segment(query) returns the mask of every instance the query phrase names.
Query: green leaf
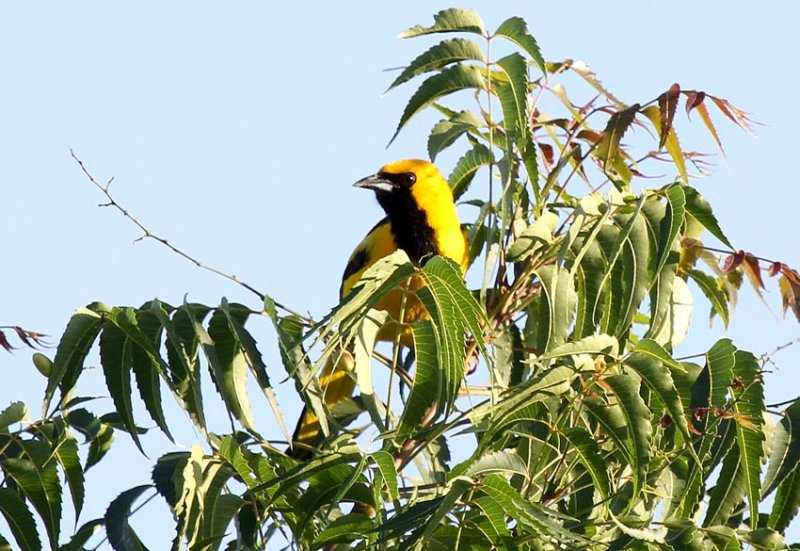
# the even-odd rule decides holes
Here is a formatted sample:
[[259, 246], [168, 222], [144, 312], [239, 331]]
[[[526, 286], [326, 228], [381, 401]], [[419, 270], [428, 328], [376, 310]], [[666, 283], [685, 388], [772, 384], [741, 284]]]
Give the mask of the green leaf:
[[0, 466], [9, 480], [13, 480], [14, 483], [36, 510], [43, 522], [51, 547], [55, 549], [58, 545], [62, 507], [62, 491], [57, 469], [56, 462], [52, 457], [50, 447], [42, 442], [34, 440], [18, 440], [17, 443], [21, 451], [19, 457], [9, 457], [0, 462]]
[[492, 473], [497, 473], [507, 476], [514, 474], [520, 475], [527, 479], [529, 475], [527, 466], [520, 456], [516, 452], [506, 451], [495, 451], [483, 455], [475, 460], [470, 460], [469, 464], [464, 471], [463, 474], [468, 477], [477, 479]]
[[[169, 368], [169, 381], [172, 388], [192, 420], [202, 433], [206, 432], [205, 418], [203, 407], [198, 352], [198, 343], [191, 320], [187, 312], [191, 308], [195, 308], [194, 317], [205, 317], [209, 309], [200, 305], [182, 306], [174, 310], [166, 305], [157, 301], [152, 301], [150, 309], [162, 324], [166, 333], [165, 345]], [[173, 312], [170, 319], [168, 312]]]
[[374, 520], [367, 515], [357, 512], [345, 515], [335, 519], [328, 524], [322, 531], [315, 536], [311, 545], [311, 549], [331, 548], [338, 544], [347, 544], [361, 537], [368, 532], [374, 527]]
[[85, 308], [80, 308], [71, 318], [64, 332], [58, 345], [54, 361], [53, 372], [49, 378], [43, 401], [42, 416], [46, 417], [53, 396], [57, 387], [61, 389], [62, 401], [66, 399], [81, 373], [85, 359], [100, 330], [103, 323], [102, 317], [97, 313]]
[[4, 432], [7, 431], [10, 425], [20, 422], [28, 418], [28, 412], [27, 407], [23, 401], [16, 401], [10, 403], [0, 414], [0, 432]]
[[635, 346], [634, 351], [635, 352], [648, 356], [662, 363], [671, 369], [669, 370], [686, 373], [686, 367], [675, 359], [659, 344], [651, 339], [641, 339]]
[[545, 62], [536, 40], [530, 32], [524, 19], [515, 16], [504, 21], [495, 31], [494, 36], [501, 36], [511, 41], [523, 49], [537, 65], [544, 76], [548, 73]]
[[104, 518], [108, 540], [112, 547], [118, 551], [142, 551], [146, 549], [130, 525], [129, 520], [133, 504], [138, 497], [147, 490], [153, 487], [149, 485], [141, 485], [123, 492], [111, 502], [105, 513]]
[[36, 551], [43, 549], [41, 543], [34, 518], [24, 500], [14, 491], [8, 488], [0, 487], [0, 512], [4, 516], [14, 538], [21, 549]]
[[459, 64], [447, 68], [436, 74], [427, 78], [419, 87], [409, 100], [400, 119], [398, 126], [389, 143], [391, 144], [402, 129], [414, 115], [440, 98], [460, 90], [471, 89], [482, 90], [486, 87], [485, 78], [481, 69], [475, 66]]
[[735, 355], [735, 364], [734, 368], [735, 382], [731, 387], [733, 398], [733, 409], [736, 421], [736, 438], [741, 454], [741, 460], [747, 493], [752, 528], [756, 528], [756, 524], [758, 517], [758, 505], [761, 500], [761, 464], [765, 456], [764, 445], [763, 417], [766, 412], [764, 401], [763, 384], [760, 365], [756, 357], [747, 352], [737, 351]]
[[78, 442], [68, 431], [58, 431], [58, 442], [50, 442], [55, 445], [55, 455], [64, 472], [64, 476], [70, 489], [74, 509], [75, 517], [79, 517], [83, 507], [85, 494], [84, 483], [84, 472], [80, 462]]
[[632, 468], [633, 474], [633, 489], [629, 506], [633, 505], [638, 498], [644, 485], [650, 458], [651, 428], [651, 414], [644, 402], [639, 392], [639, 382], [630, 376], [622, 375], [612, 375], [603, 380], [609, 385], [616, 396], [618, 403], [626, 421], [628, 437], [626, 443], [630, 456], [633, 460]]
[[[667, 365], [647, 354], [635, 351], [624, 360], [626, 365], [636, 371], [650, 390], [657, 395], [666, 408], [672, 420], [683, 435], [686, 441], [691, 443], [692, 437], [689, 430], [684, 408]], [[652, 350], [656, 345], [651, 340], [647, 347]]]
[[136, 424], [134, 420], [131, 399], [131, 382], [130, 375], [132, 367], [132, 349], [134, 345], [121, 329], [115, 325], [107, 322], [100, 337], [100, 356], [107, 387], [116, 409], [122, 420], [123, 425], [129, 433], [140, 452], [144, 455], [144, 451], [138, 437]]
[[553, 235], [558, 219], [558, 215], [550, 211], [546, 211], [518, 235], [515, 240], [509, 248], [506, 254], [507, 259], [514, 262], [523, 260], [543, 246], [553, 242]]
[[768, 526], [773, 529], [781, 532], [785, 531], [797, 514], [800, 509], [800, 469], [795, 468], [784, 478], [779, 482], [773, 507], [769, 515]]
[[569, 443], [577, 455], [579, 461], [584, 466], [591, 477], [594, 484], [594, 488], [604, 500], [608, 498], [610, 494], [610, 482], [608, 472], [599, 447], [596, 441], [588, 432], [581, 428], [575, 427], [566, 429], [562, 434]]
[[737, 508], [746, 494], [745, 479], [741, 461], [741, 456], [738, 445], [734, 445], [726, 454], [715, 486], [709, 492], [709, 500], [705, 518], [702, 526], [711, 526], [719, 524], [726, 524]]
[[772, 443], [769, 460], [769, 467], [767, 471], [763, 488], [763, 497], [769, 495], [791, 472], [795, 471], [797, 466], [800, 462], [800, 399], [796, 399], [793, 403], [782, 412], [782, 418], [775, 428], [772, 437]]
[[495, 77], [491, 78], [503, 111], [505, 130], [510, 140], [521, 150], [529, 139], [527, 108], [528, 83], [527, 64], [522, 56], [515, 52], [496, 61], [497, 66], [501, 68], [508, 80], [502, 81]]
[[620, 142], [623, 136], [633, 123], [636, 115], [640, 110], [641, 106], [637, 103], [629, 107], [616, 112], [612, 114], [607, 123], [602, 138], [597, 147], [597, 153], [604, 165], [604, 170], [608, 171], [609, 168], [619, 156]]
[[685, 272], [698, 286], [711, 304], [713, 311], [720, 316], [726, 328], [729, 323], [729, 319], [728, 299], [713, 277], [699, 270], [693, 269], [686, 269]]
[[399, 85], [408, 81], [419, 75], [440, 69], [450, 64], [462, 61], [473, 60], [485, 63], [483, 51], [480, 46], [470, 40], [458, 38], [443, 41], [435, 45], [409, 63], [384, 93], [388, 92]]
[[686, 211], [686, 198], [683, 186], [673, 185], [666, 188], [667, 206], [666, 215], [662, 220], [659, 228], [658, 247], [654, 273], [660, 275], [667, 261], [684, 222]]
[[535, 271], [542, 284], [542, 293], [540, 299], [534, 302], [526, 325], [525, 336], [534, 338], [534, 346], [537, 354], [544, 355], [564, 343], [574, 320], [577, 303], [577, 297], [574, 285], [574, 281], [567, 269], [553, 265], [546, 265]]
[[247, 376], [248, 364], [241, 346], [229, 322], [229, 317], [221, 308], [214, 311], [209, 321], [208, 332], [198, 323], [194, 323], [195, 331], [213, 374], [213, 380], [230, 413], [245, 427], [251, 431], [255, 431], [255, 422], [253, 418], [247, 388]]
[[594, 334], [576, 341], [567, 342], [552, 349], [544, 355], [538, 357], [539, 360], [552, 359], [567, 356], [573, 356], [579, 354], [608, 355], [615, 358], [618, 354], [619, 342], [617, 338], [604, 334]]
[[442, 120], [433, 127], [428, 138], [427, 147], [429, 156], [432, 162], [435, 161], [437, 155], [455, 142], [458, 138], [466, 133], [475, 132], [484, 123], [475, 114], [470, 111], [461, 111], [453, 115], [448, 119]]
[[68, 543], [58, 547], [59, 551], [84, 551], [85, 545], [91, 537], [102, 529], [104, 525], [104, 519], [94, 519], [83, 524], [75, 533]]
[[483, 35], [486, 35], [485, 26], [477, 12], [469, 9], [461, 9], [451, 8], [440, 11], [434, 17], [434, 24], [429, 27], [424, 27], [417, 25], [401, 33], [397, 38], [408, 38], [435, 33], [460, 32], [466, 32]]
[[482, 144], [476, 144], [463, 155], [457, 162], [448, 178], [448, 182], [453, 190], [454, 198], [457, 199], [466, 192], [477, 170], [482, 167], [494, 163], [494, 157], [491, 151], [487, 147]]
[[398, 475], [394, 459], [388, 452], [382, 451], [377, 451], [370, 455], [376, 466], [380, 475], [379, 479], [376, 475], [376, 480], [382, 488], [383, 484], [387, 489], [391, 500], [398, 500], [398, 484], [397, 479]]
[[712, 210], [711, 204], [694, 188], [689, 186], [683, 186], [686, 199], [686, 211], [715, 237], [724, 244], [732, 249], [735, 249], [723, 232]]

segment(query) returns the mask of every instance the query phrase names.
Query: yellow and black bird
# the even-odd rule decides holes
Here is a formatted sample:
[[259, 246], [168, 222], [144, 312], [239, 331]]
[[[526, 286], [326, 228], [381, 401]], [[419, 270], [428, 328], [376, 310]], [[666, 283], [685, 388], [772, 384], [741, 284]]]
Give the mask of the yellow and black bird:
[[[346, 297], [365, 271], [377, 261], [399, 249], [404, 250], [412, 261], [422, 265], [429, 259], [437, 255], [448, 257], [459, 264], [463, 274], [468, 266], [468, 244], [457, 215], [452, 190], [437, 168], [427, 161], [413, 159], [393, 162], [384, 166], [375, 174], [359, 180], [354, 186], [373, 190], [386, 215], [366, 236], [352, 253], [345, 268], [340, 289], [340, 298]], [[400, 344], [413, 345], [407, 324], [428, 316], [424, 306], [411, 292], [403, 302], [404, 290], [396, 289], [385, 296], [376, 305], [377, 309], [387, 311], [391, 319], [402, 323], [389, 323], [380, 330], [377, 336], [379, 340], [393, 341], [400, 330]], [[320, 384], [326, 405], [330, 407], [351, 396], [356, 384], [343, 362], [328, 361], [320, 375]], [[303, 411], [294, 434], [291, 455], [304, 460], [311, 455], [310, 451], [320, 436], [320, 425], [317, 417], [307, 406]], [[412, 291], [423, 283], [416, 278], [410, 286]]]

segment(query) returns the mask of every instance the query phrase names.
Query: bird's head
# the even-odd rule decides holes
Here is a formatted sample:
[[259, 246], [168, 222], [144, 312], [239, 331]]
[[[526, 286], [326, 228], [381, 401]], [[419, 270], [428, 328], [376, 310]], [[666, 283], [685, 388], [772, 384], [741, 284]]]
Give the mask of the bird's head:
[[440, 204], [452, 206], [453, 200], [452, 192], [448, 184], [439, 171], [432, 163], [417, 159], [411, 159], [392, 162], [383, 166], [377, 173], [362, 179], [353, 184], [357, 187], [372, 189], [375, 193], [379, 203], [390, 216], [395, 209], [414, 203], [419, 208], [427, 212]]

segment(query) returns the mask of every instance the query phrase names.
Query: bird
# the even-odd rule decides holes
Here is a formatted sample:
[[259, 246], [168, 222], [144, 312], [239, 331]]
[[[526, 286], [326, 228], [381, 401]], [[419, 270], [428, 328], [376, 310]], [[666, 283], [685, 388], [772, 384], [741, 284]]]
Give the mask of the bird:
[[[402, 248], [411, 261], [421, 266], [436, 255], [447, 257], [459, 264], [463, 276], [469, 264], [469, 245], [458, 216], [452, 191], [447, 181], [433, 163], [418, 159], [407, 159], [387, 163], [374, 174], [361, 179], [353, 184], [357, 188], [372, 190], [385, 215], [367, 234], [350, 255], [342, 276], [340, 291], [340, 300], [347, 297], [367, 269], [381, 259]], [[418, 278], [413, 278], [409, 287], [411, 294], [399, 288], [389, 292], [374, 306], [378, 310], [385, 310], [392, 321], [384, 325], [377, 333], [377, 340], [392, 341], [398, 338], [400, 345], [413, 346], [413, 341], [409, 323], [430, 317], [424, 306], [412, 292], [425, 284]], [[344, 353], [340, 359], [327, 361], [320, 374], [319, 381], [325, 403], [329, 408], [351, 396], [354, 392], [355, 382], [350, 373], [353, 357]], [[310, 459], [313, 446], [320, 437], [320, 423], [315, 413], [305, 405], [296, 428], [288, 454], [298, 459]]]

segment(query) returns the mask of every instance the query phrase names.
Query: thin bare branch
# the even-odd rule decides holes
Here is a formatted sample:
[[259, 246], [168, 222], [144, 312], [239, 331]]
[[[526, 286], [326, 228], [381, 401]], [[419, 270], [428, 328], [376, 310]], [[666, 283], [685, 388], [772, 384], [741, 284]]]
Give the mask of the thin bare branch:
[[[108, 201], [98, 205], [102, 207], [113, 207], [142, 231], [143, 235], [134, 240], [134, 244], [147, 238], [157, 241], [178, 255], [191, 262], [201, 269], [208, 271], [231, 281], [241, 286], [257, 296], [263, 302], [267, 296], [236, 276], [209, 265], [190, 255], [174, 245], [165, 238], [153, 232], [128, 210], [118, 202], [110, 192], [110, 187], [114, 180], [113, 176], [104, 186], [99, 182], [88, 169], [79, 157], [70, 148], [70, 154], [88, 180], [104, 194]], [[275, 306], [289, 313], [306, 318], [278, 302], [274, 302]]]

